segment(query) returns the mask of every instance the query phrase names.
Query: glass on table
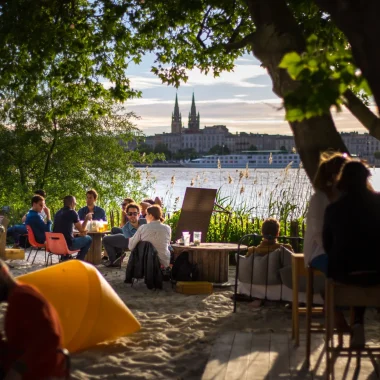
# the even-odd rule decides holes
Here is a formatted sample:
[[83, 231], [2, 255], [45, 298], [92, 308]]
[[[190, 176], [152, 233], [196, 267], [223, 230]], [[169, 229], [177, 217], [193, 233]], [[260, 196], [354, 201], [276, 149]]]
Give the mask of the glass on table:
[[200, 245], [201, 241], [202, 232], [194, 232], [193, 235], [193, 242], [195, 246], [196, 246]]

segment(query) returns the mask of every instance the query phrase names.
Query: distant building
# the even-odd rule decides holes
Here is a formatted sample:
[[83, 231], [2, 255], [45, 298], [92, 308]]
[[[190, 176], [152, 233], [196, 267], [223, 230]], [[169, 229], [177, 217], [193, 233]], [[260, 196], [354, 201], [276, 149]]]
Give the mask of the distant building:
[[189, 113], [188, 125], [188, 129], [191, 131], [198, 131], [200, 128], [200, 116], [199, 111], [197, 115], [196, 110], [194, 94], [194, 92], [192, 96], [192, 101], [191, 110]]
[[174, 111], [172, 114], [171, 128], [171, 132], [174, 133], [181, 133], [182, 131], [182, 119], [181, 114], [179, 111], [178, 98], [176, 93], [176, 95]]
[[[168, 149], [174, 153], [184, 149], [193, 149], [200, 154], [204, 154], [217, 145], [223, 148], [226, 147], [232, 153], [238, 153], [256, 148], [258, 150], [285, 150], [291, 153], [295, 148], [294, 136], [282, 135], [274, 135], [244, 132], [232, 134], [225, 125], [206, 126], [200, 130], [200, 115], [196, 110], [195, 97], [193, 93], [187, 128], [183, 127], [181, 114], [179, 108], [177, 94], [171, 120], [171, 133], [157, 134], [153, 136], [147, 136], [145, 143], [154, 149], [158, 144], [162, 144], [166, 145]], [[351, 132], [347, 133], [341, 133], [342, 138], [349, 152], [367, 160], [369, 164], [375, 164], [374, 153], [380, 151], [380, 141], [371, 136], [367, 133], [363, 134], [356, 132]]]

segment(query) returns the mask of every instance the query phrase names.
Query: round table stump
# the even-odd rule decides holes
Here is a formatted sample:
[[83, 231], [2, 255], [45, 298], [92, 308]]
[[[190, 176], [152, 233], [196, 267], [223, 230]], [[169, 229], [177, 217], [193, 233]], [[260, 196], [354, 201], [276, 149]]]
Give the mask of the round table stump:
[[85, 261], [94, 265], [97, 265], [101, 263], [102, 245], [102, 237], [105, 235], [110, 234], [110, 231], [104, 231], [102, 232], [87, 232], [87, 235], [91, 236], [92, 240], [92, 243], [88, 252], [86, 256]]
[[[199, 272], [199, 281], [206, 281], [211, 282], [215, 285], [222, 285], [229, 286], [228, 280], [229, 260], [229, 253], [238, 250], [238, 245], [230, 243], [202, 243], [198, 246], [191, 245], [189, 246], [185, 246], [177, 244], [173, 244], [174, 254], [175, 259], [181, 252], [189, 251], [189, 261], [194, 264], [197, 264]], [[248, 247], [244, 245], [240, 245], [240, 251], [246, 251]]]

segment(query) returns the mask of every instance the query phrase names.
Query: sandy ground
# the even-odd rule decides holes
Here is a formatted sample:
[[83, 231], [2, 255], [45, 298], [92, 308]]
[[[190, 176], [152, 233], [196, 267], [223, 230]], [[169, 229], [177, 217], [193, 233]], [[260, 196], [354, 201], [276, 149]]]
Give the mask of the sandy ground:
[[[124, 284], [126, 260], [122, 269], [97, 266], [100, 271], [141, 323], [142, 329], [136, 333], [113, 342], [103, 343], [89, 350], [72, 355], [72, 379], [200, 379], [205, 368], [212, 345], [217, 336], [227, 331], [254, 331], [261, 332], [270, 330], [275, 331], [291, 331], [291, 311], [282, 303], [267, 303], [264, 307], [254, 308], [252, 303], [239, 302], [237, 313], [233, 313], [233, 303], [231, 299], [233, 288], [215, 289], [212, 295], [187, 296], [174, 292], [170, 283], [164, 283], [164, 289], [157, 291], [148, 290], [142, 281], [133, 286]], [[43, 255], [41, 253], [33, 266], [24, 261], [15, 261], [11, 263], [15, 267], [11, 270], [16, 276], [42, 267]], [[377, 324], [368, 323], [372, 333], [379, 337]], [[367, 315], [371, 322], [376, 320], [375, 311], [370, 311]], [[233, 282], [234, 267], [230, 267], [230, 281]]]

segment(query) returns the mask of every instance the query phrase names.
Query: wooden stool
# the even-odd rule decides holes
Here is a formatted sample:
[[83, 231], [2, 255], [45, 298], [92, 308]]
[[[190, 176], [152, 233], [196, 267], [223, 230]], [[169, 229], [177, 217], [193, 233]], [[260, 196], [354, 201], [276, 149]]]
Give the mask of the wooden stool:
[[325, 288], [325, 320], [326, 362], [326, 379], [330, 379], [333, 374], [333, 353], [337, 356], [343, 355], [341, 353], [346, 353], [350, 355], [354, 352], [366, 352], [369, 354], [375, 351], [380, 353], [380, 347], [366, 347], [362, 349], [350, 348], [344, 348], [342, 344], [334, 348], [334, 311], [336, 306], [365, 307], [367, 306], [380, 307], [380, 286], [364, 287], [343, 284], [335, 282], [331, 279], [327, 278]]
[[[299, 314], [306, 314], [307, 308], [305, 307], [299, 307], [299, 277], [302, 276], [307, 277], [307, 269], [305, 268], [304, 257], [304, 253], [292, 253], [292, 285], [293, 290], [292, 301], [292, 338], [294, 341], [295, 346], [299, 346]], [[312, 307], [310, 313], [323, 313], [323, 308], [321, 307]], [[310, 291], [311, 301], [310, 305], [312, 305], [313, 295], [313, 291], [311, 286]]]
[[310, 361], [311, 345], [311, 333], [322, 333], [326, 331], [323, 325], [312, 326], [311, 320], [313, 314], [324, 314], [324, 307], [312, 307], [314, 290], [313, 285], [314, 279], [314, 275], [320, 276], [324, 276], [323, 273], [309, 266], [306, 270], [307, 285], [306, 292], [306, 362], [309, 366]]

